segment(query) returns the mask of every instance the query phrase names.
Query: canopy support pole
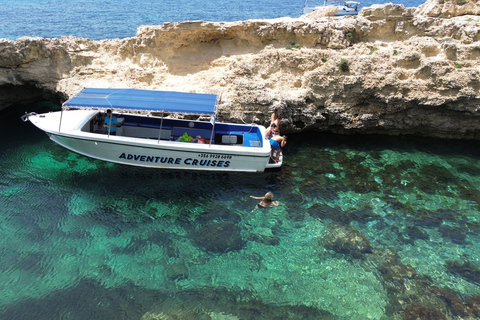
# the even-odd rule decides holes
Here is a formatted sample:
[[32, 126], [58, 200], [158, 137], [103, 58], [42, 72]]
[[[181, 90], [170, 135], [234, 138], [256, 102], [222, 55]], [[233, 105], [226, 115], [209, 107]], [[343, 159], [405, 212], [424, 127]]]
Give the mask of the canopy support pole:
[[110, 137], [110, 133], [112, 121], [113, 116], [113, 112], [112, 110], [112, 114], [109, 118], [108, 133], [108, 137]]
[[162, 110], [162, 117], [161, 119], [159, 132], [157, 144], [158, 142], [158, 145], [161, 139], [162, 128], [163, 126], [164, 113]]
[[214, 116], [213, 114], [211, 119], [213, 120], [212, 127], [212, 129], [210, 138], [209, 143], [209, 147], [211, 146], [213, 138], [214, 131], [215, 125], [215, 114]]
[[60, 132], [62, 119], [63, 115], [63, 109], [62, 107], [60, 118], [59, 127], [58, 131]]

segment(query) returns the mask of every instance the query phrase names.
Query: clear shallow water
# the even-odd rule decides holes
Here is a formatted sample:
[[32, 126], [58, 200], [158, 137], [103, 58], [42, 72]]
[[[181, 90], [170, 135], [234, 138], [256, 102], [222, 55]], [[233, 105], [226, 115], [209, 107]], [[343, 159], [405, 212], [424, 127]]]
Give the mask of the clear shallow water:
[[[253, 19], [270, 19], [282, 17], [299, 17], [303, 12], [304, 0], [289, 1], [285, 0], [265, 0], [261, 1], [249, 0], [238, 1], [234, 0], [208, 1], [192, 0], [184, 1], [162, 0], [157, 1], [143, 0], [62, 0], [3, 0], [0, 9], [0, 38], [16, 39], [23, 36], [28, 36], [52, 38], [67, 35], [90, 38], [95, 40], [103, 39], [133, 37], [139, 25], [160, 25], [166, 22], [174, 22], [192, 20], [215, 21], [233, 21]], [[407, 7], [418, 7], [424, 0], [408, 0], [378, 1], [367, 0], [361, 2], [365, 6], [390, 2], [403, 4]]]
[[[399, 301], [419, 301], [433, 309], [436, 300], [430, 293], [437, 287], [447, 287], [463, 299], [480, 293], [478, 273], [479, 261], [480, 143], [404, 137], [343, 136], [321, 133], [292, 135], [285, 150], [286, 165], [279, 171], [260, 174], [204, 173], [153, 170], [115, 165], [79, 156], [59, 147], [29, 123], [22, 123], [15, 111], [5, 111], [0, 116], [1, 147], [0, 152], [0, 246], [2, 253], [0, 265], [0, 319], [141, 319], [156, 319], [176, 315], [184, 319], [238, 318], [245, 319], [374, 319], [389, 318], [401, 309]], [[257, 201], [248, 196], [262, 195], [270, 189], [281, 205], [267, 210], [253, 210]], [[363, 239], [357, 247], [348, 245], [347, 240]], [[366, 240], [371, 248], [363, 250]]]

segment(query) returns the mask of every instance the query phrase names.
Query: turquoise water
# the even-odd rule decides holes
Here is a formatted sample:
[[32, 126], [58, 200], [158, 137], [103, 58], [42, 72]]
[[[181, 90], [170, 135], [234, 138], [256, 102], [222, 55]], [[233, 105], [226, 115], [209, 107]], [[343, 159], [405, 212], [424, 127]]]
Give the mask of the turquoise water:
[[[450, 316], [454, 314], [434, 292], [444, 287], [462, 300], [480, 294], [479, 261], [480, 143], [408, 137], [344, 136], [314, 132], [290, 136], [285, 152], [285, 164], [281, 171], [253, 174], [166, 171], [120, 166], [79, 156], [56, 145], [31, 124], [21, 122], [17, 112], [7, 110], [0, 114], [1, 147], [0, 152], [0, 246], [2, 253], [0, 264], [0, 319], [175, 319], [307, 319], [394, 319], [415, 301]], [[250, 195], [260, 196], [271, 190], [280, 206], [264, 210], [253, 210], [257, 202]]]
[[[304, 0], [241, 0], [211, 0], [207, 1], [195, 0], [182, 1], [164, 0], [153, 1], [149, 0], [62, 0], [2, 0], [0, 8], [0, 38], [16, 39], [23, 36], [28, 36], [52, 38], [70, 35], [98, 40], [103, 39], [133, 37], [138, 27], [142, 25], [161, 25], [166, 22], [174, 22], [192, 20], [215, 21], [235, 21], [253, 19], [272, 19], [282, 17], [300, 17], [303, 13]], [[384, 1], [366, 0], [361, 3], [368, 6], [390, 2], [403, 4], [407, 7], [416, 7], [426, 1], [420, 0], [402, 0]], [[310, 0], [310, 3], [323, 3], [323, 1]]]

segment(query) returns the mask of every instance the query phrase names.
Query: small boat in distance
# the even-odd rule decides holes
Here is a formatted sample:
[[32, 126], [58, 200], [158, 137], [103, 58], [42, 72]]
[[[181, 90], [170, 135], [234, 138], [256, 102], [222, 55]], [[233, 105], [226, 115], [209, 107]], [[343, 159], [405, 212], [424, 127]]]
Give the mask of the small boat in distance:
[[361, 10], [361, 6], [360, 2], [354, 1], [344, 1], [328, 0], [324, 0], [323, 5], [312, 5], [314, 6], [308, 4], [308, 0], [306, 0], [304, 6], [303, 10], [303, 14], [308, 14], [317, 10], [324, 8], [328, 6], [335, 6], [338, 8], [338, 12], [334, 15], [336, 16], [353, 15], [357, 15], [360, 10]]
[[[221, 123], [216, 120], [217, 95], [152, 90], [85, 88], [78, 94], [64, 103], [61, 111], [40, 114], [28, 113], [22, 116], [23, 121], [29, 121], [42, 130], [56, 143], [72, 151], [88, 157], [121, 164], [154, 168], [223, 171], [262, 172], [268, 168], [278, 168], [282, 167], [283, 155], [277, 163], [271, 159], [271, 145], [265, 138], [266, 127], [260, 125], [248, 124]], [[116, 135], [110, 134], [110, 130], [104, 128], [105, 110], [112, 109], [113, 114], [118, 120]], [[174, 115], [190, 115], [189, 119], [196, 120], [179, 119]]]

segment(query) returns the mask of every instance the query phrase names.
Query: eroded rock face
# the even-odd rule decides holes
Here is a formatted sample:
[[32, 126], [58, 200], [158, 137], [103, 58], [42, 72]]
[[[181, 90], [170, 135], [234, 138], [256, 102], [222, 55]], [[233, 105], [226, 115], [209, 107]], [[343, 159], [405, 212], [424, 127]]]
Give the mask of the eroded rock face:
[[[167, 23], [161, 26], [141, 26], [133, 38], [96, 41], [72, 37], [57, 39], [23, 38], [16, 41], [0, 40], [0, 87], [15, 86], [18, 92], [35, 92], [26, 100], [55, 95], [62, 101], [85, 87], [124, 87], [210, 93], [221, 95], [219, 118], [225, 121], [268, 124], [272, 107], [280, 107], [284, 133], [306, 130], [330, 131], [344, 133], [416, 134], [428, 136], [480, 139], [478, 106], [480, 102], [480, 17], [446, 19], [427, 17], [425, 8], [420, 15], [415, 8], [406, 8], [402, 5], [386, 4], [363, 9], [358, 16], [310, 18], [305, 16], [296, 19], [254, 20], [227, 23], [198, 21], [192, 22]], [[10, 105], [16, 96], [20, 100], [27, 95], [0, 95], [0, 109]], [[433, 12], [444, 5], [436, 4], [427, 12]], [[347, 68], [340, 69], [340, 63], [347, 64]], [[29, 90], [19, 89], [28, 86]]]
[[437, 17], [441, 15], [444, 17], [450, 17], [470, 15], [480, 15], [480, 2], [475, 0], [427, 0], [424, 4], [419, 6], [418, 11], [417, 9], [416, 14], [421, 15], [433, 17]]

